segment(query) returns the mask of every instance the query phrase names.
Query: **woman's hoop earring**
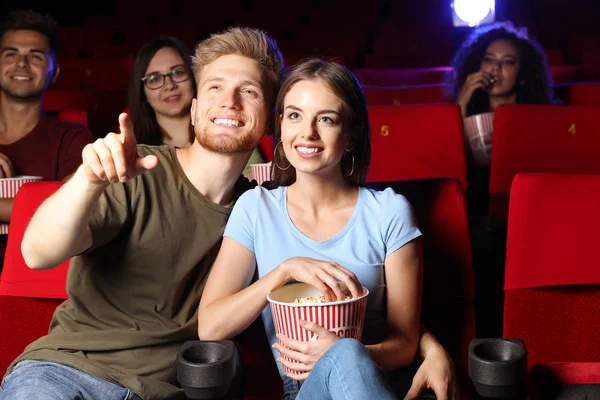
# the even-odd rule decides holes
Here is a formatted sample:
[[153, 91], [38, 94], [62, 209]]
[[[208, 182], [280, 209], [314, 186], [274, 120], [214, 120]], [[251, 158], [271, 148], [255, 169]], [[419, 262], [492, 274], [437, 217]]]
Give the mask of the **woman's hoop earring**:
[[291, 163], [285, 168], [281, 168], [277, 163], [276, 158], [277, 160], [277, 149], [282, 142], [281, 140], [280, 140], [275, 147], [274, 150], [273, 162], [277, 168], [283, 171], [284, 171], [290, 168], [291, 167]]
[[[350, 172], [349, 171], [348, 176], [351, 176], [353, 174], [355, 166], [355, 158], [353, 152], [350, 152], [350, 153], [352, 157], [352, 166]], [[347, 151], [346, 153], [348, 153]]]

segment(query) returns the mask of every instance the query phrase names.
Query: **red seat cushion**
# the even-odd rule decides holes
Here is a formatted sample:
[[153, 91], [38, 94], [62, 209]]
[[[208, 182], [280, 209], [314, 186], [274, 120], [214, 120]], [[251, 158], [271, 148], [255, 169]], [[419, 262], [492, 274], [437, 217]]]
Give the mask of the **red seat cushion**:
[[39, 299], [0, 295], [0, 377], [4, 373], [12, 361], [21, 354], [25, 347], [30, 343], [40, 337], [47, 334], [52, 316], [56, 308], [63, 300], [53, 299]]
[[562, 287], [521, 289], [513, 289], [505, 291], [504, 321], [504, 337], [519, 337], [526, 346], [528, 354], [528, 364], [530, 368], [536, 363], [551, 362], [591, 362], [600, 360], [600, 342], [597, 335], [600, 330], [600, 290], [593, 286]]
[[465, 188], [467, 187], [465, 151], [460, 110], [456, 104], [430, 104], [406, 106], [368, 106], [372, 140], [372, 153], [370, 166], [367, 177], [367, 182], [375, 182], [431, 178], [453, 178], [459, 180]]

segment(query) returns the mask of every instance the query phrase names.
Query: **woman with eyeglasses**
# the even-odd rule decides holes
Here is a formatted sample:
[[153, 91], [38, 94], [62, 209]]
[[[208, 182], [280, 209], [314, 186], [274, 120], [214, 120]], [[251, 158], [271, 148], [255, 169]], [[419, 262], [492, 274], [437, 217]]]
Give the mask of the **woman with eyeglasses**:
[[[181, 41], [172, 37], [158, 37], [147, 42], [139, 51], [134, 61], [130, 79], [128, 102], [129, 112], [133, 122], [137, 142], [141, 144], [158, 145], [166, 144], [182, 148], [191, 145], [194, 139], [194, 131], [191, 122], [190, 109], [192, 100], [196, 95], [196, 84], [190, 65], [191, 50]], [[265, 162], [256, 148], [243, 172], [250, 179], [251, 171], [250, 164]]]
[[132, 69], [129, 88], [128, 104], [129, 112], [133, 122], [137, 141], [142, 144], [157, 145], [167, 144], [177, 147], [188, 147], [192, 142], [194, 137], [193, 128], [191, 124], [190, 107], [196, 92], [196, 85], [190, 69], [190, 62], [191, 50], [181, 41], [172, 37], [158, 37], [147, 42], [137, 53]]

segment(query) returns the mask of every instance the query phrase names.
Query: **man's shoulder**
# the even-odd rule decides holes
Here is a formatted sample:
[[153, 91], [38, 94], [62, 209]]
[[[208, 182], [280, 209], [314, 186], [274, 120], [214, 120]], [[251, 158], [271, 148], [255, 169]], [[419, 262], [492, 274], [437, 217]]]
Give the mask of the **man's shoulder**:
[[41, 120], [37, 130], [41, 133], [54, 137], [63, 136], [68, 134], [73, 135], [88, 135], [90, 140], [94, 137], [87, 127], [82, 124], [69, 121], [59, 120], [58, 118], [51, 116], [47, 116]]

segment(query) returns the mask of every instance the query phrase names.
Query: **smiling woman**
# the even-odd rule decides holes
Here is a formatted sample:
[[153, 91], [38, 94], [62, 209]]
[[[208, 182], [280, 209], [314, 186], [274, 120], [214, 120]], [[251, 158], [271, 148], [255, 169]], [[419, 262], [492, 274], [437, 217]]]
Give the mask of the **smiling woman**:
[[[421, 290], [421, 268], [420, 233], [411, 207], [405, 198], [390, 189], [380, 192], [364, 187], [370, 156], [370, 135], [365, 96], [355, 76], [343, 65], [314, 59], [296, 65], [283, 82], [276, 101], [275, 139], [277, 144], [274, 186], [269, 189], [258, 187], [242, 195], [236, 204], [227, 225], [220, 251], [207, 282], [198, 312], [199, 336], [204, 340], [221, 339], [237, 335], [260, 314], [284, 383], [284, 399], [294, 399], [299, 392], [305, 399], [339, 399], [344, 387], [359, 398], [395, 399], [384, 372], [400, 369], [402, 374], [410, 378], [413, 371], [407, 368], [414, 359], [419, 341]], [[341, 337], [314, 323], [302, 321], [299, 326], [319, 337], [313, 342], [302, 342], [276, 333], [273, 316], [267, 304], [267, 294], [293, 280], [311, 285], [328, 301], [346, 299], [339, 282], [349, 288], [352, 298], [362, 297], [364, 285], [371, 295], [366, 310], [363, 342]], [[207, 87], [230, 104], [253, 104], [254, 94], [244, 92], [234, 92], [218, 85]], [[205, 96], [202, 81], [200, 100], [210, 103], [210, 95]], [[341, 374], [330, 373], [332, 368], [344, 370]], [[241, 112], [238, 116], [246, 123], [251, 123]], [[404, 396], [409, 387], [403, 387], [398, 395]], [[287, 376], [284, 369], [298, 372]]]
[[143, 46], [136, 56], [131, 72], [128, 103], [138, 143], [154, 145], [168, 144], [178, 147], [187, 147], [192, 143], [194, 136], [190, 120], [190, 107], [192, 100], [195, 96], [196, 86], [190, 67], [190, 61], [191, 51], [184, 43], [173, 37], [159, 37], [150, 41]]

